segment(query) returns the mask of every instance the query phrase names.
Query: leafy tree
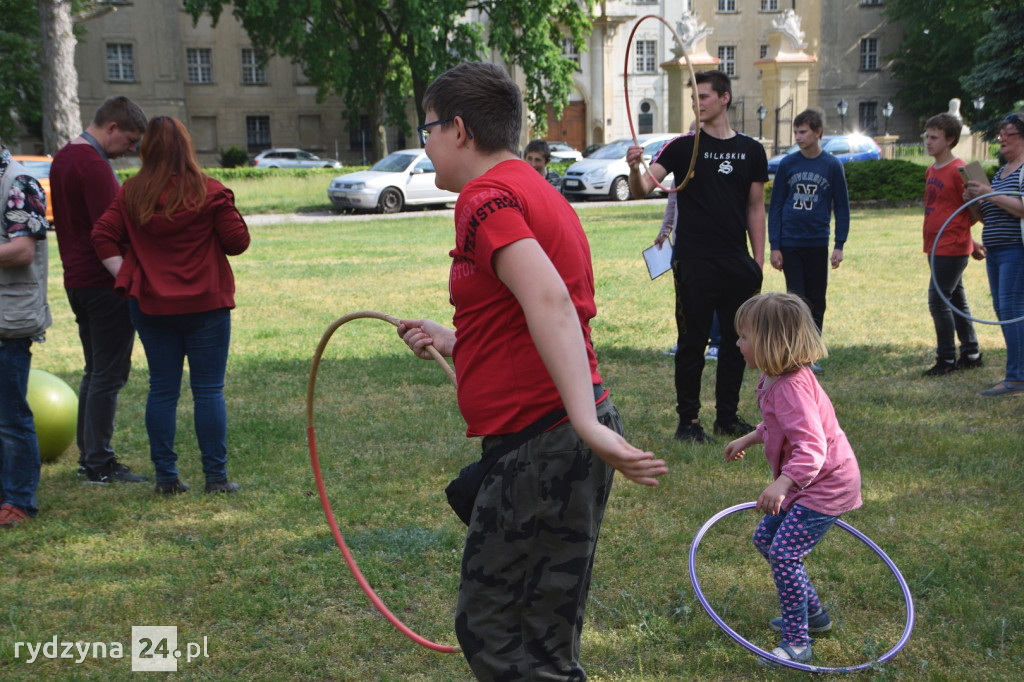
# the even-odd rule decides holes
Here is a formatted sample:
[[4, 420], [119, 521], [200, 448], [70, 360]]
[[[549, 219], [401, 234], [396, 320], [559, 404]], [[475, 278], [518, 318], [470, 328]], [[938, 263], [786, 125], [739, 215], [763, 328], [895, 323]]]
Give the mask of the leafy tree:
[[20, 123], [40, 134], [42, 121], [39, 40], [39, 12], [32, 2], [4, 2], [0, 15], [0, 84], [0, 137], [7, 145], [17, 141], [20, 136]]
[[[257, 48], [296, 60], [322, 97], [335, 93], [346, 101], [350, 130], [359, 128], [359, 114], [367, 114], [377, 151], [384, 153], [383, 125], [395, 126], [411, 135], [406, 108], [411, 96], [419, 118], [423, 120], [422, 96], [430, 82], [442, 72], [463, 61], [481, 58], [489, 47], [523, 72], [526, 83], [525, 103], [536, 117], [538, 128], [546, 123], [546, 105], [551, 104], [559, 114], [570, 97], [575, 63], [562, 56], [562, 35], [572, 38], [578, 50], [585, 49], [585, 40], [591, 29], [588, 13], [593, 0], [342, 0], [307, 0], [303, 2], [279, 2], [275, 0], [185, 0], [185, 6], [196, 21], [205, 12], [216, 22], [228, 4]], [[481, 22], [467, 21], [467, 17], [488, 20], [486, 33]]]
[[[922, 119], [948, 109], [949, 100], [955, 97], [963, 99], [969, 94], [961, 85], [961, 79], [969, 73], [974, 63], [975, 47], [985, 39], [989, 29], [984, 19], [985, 3], [971, 0], [887, 0], [884, 12], [889, 22], [902, 22], [903, 40], [898, 49], [885, 57], [893, 59], [893, 75], [905, 85], [895, 96], [904, 112]], [[971, 106], [964, 106], [960, 113], [969, 117], [975, 114]]]
[[985, 14], [988, 34], [979, 44], [974, 54], [973, 67], [968, 74], [961, 78], [961, 83], [973, 96], [985, 96], [985, 108], [982, 112], [991, 116], [987, 120], [976, 122], [975, 129], [985, 131], [990, 138], [994, 137], [1000, 126], [1001, 118], [1012, 111], [1019, 109], [1024, 92], [1021, 87], [1021, 79], [1024, 72], [1024, 4], [1019, 0], [998, 3]]

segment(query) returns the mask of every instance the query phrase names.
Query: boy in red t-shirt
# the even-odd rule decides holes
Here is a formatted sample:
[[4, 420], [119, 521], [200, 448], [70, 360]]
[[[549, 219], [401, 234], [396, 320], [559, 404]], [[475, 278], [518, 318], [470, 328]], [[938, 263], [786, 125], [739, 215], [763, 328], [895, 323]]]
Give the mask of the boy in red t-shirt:
[[[966, 164], [951, 151], [959, 141], [962, 124], [956, 117], [944, 113], [932, 117], [926, 122], [925, 145], [927, 153], [936, 160], [926, 172], [925, 211], [923, 231], [925, 252], [929, 257], [932, 270], [928, 293], [928, 304], [935, 326], [937, 341], [935, 365], [923, 373], [927, 376], [940, 376], [962, 369], [982, 367], [982, 356], [972, 321], [953, 312], [936, 290], [936, 283], [945, 297], [959, 310], [971, 315], [961, 277], [971, 256], [979, 260], [985, 257], [984, 247], [971, 237], [971, 225], [976, 219], [976, 212], [962, 210], [943, 232], [935, 250], [934, 263], [930, 258], [937, 234], [945, 222], [963, 203], [964, 182], [958, 169]], [[960, 341], [959, 360], [956, 353], [956, 339]]]
[[398, 333], [418, 356], [428, 360], [427, 343], [454, 360], [458, 381], [458, 401], [470, 436], [483, 436], [481, 461], [463, 471], [484, 470], [469, 486], [462, 474], [451, 486], [461, 486], [469, 503], [458, 512], [468, 526], [456, 612], [456, 634], [471, 669], [479, 679], [586, 679], [578, 661], [581, 631], [598, 535], [615, 469], [634, 482], [654, 486], [667, 469], [663, 461], [629, 444], [623, 437], [621, 420], [602, 386], [588, 324], [596, 313], [590, 249], [579, 219], [565, 198], [518, 155], [522, 109], [521, 91], [504, 70], [490, 63], [464, 63], [437, 77], [424, 94], [425, 124], [419, 127], [421, 141], [435, 168], [437, 186], [458, 193], [449, 287], [454, 330], [431, 320], [401, 320]]

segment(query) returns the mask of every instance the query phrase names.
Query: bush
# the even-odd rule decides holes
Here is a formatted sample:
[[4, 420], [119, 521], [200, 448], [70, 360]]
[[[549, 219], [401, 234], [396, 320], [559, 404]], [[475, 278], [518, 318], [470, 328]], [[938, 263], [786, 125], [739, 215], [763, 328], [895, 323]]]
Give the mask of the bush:
[[904, 160], [878, 160], [853, 162], [845, 165], [848, 188], [851, 201], [879, 200], [894, 201], [902, 201], [923, 199], [926, 167]]
[[249, 158], [246, 151], [234, 145], [230, 147], [220, 151], [218, 159], [221, 166], [225, 168], [233, 168], [249, 165]]
[[[909, 161], [881, 159], [877, 160], [850, 162], [844, 165], [850, 201], [870, 201], [875, 200], [901, 202], [923, 200], [926, 167]], [[770, 203], [773, 181], [769, 180], [765, 188], [765, 203]]]

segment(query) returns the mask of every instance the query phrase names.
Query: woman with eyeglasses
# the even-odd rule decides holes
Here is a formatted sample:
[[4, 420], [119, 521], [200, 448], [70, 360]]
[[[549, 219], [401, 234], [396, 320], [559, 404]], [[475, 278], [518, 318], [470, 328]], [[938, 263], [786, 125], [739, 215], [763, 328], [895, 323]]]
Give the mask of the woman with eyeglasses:
[[[1024, 186], [1024, 114], [1016, 113], [1008, 116], [1002, 122], [999, 133], [1000, 153], [1007, 162], [996, 173], [990, 185], [983, 182], [973, 181], [967, 183], [964, 195], [966, 201], [992, 192], [1012, 192], [1017, 194], [1002, 194], [979, 201], [983, 224], [982, 239], [987, 253], [986, 260], [991, 293], [998, 320], [1012, 320], [1024, 316], [1024, 202], [1020, 195]], [[1024, 321], [1001, 326], [1007, 351], [1005, 378], [980, 394], [984, 396], [998, 396], [1024, 392]]]

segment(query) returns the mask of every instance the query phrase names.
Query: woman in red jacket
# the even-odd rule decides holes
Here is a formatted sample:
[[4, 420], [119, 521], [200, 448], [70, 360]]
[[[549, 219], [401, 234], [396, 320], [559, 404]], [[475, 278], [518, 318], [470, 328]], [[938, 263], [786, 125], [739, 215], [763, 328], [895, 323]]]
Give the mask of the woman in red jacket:
[[197, 439], [202, 458], [206, 492], [237, 492], [238, 484], [227, 480], [226, 409], [223, 388], [230, 338], [230, 311], [234, 306], [234, 278], [226, 256], [241, 254], [251, 242], [247, 227], [234, 205], [233, 194], [218, 181], [201, 173], [190, 138], [180, 120], [161, 115], [149, 121], [139, 152], [143, 164], [139, 173], [125, 182], [115, 200], [94, 226], [91, 239], [100, 259], [116, 279], [115, 291], [130, 298], [130, 314], [146, 352], [150, 373], [150, 384], [145, 417], [158, 494], [185, 493], [190, 487], [179, 479], [174, 445], [177, 407], [185, 358], [188, 358]]

